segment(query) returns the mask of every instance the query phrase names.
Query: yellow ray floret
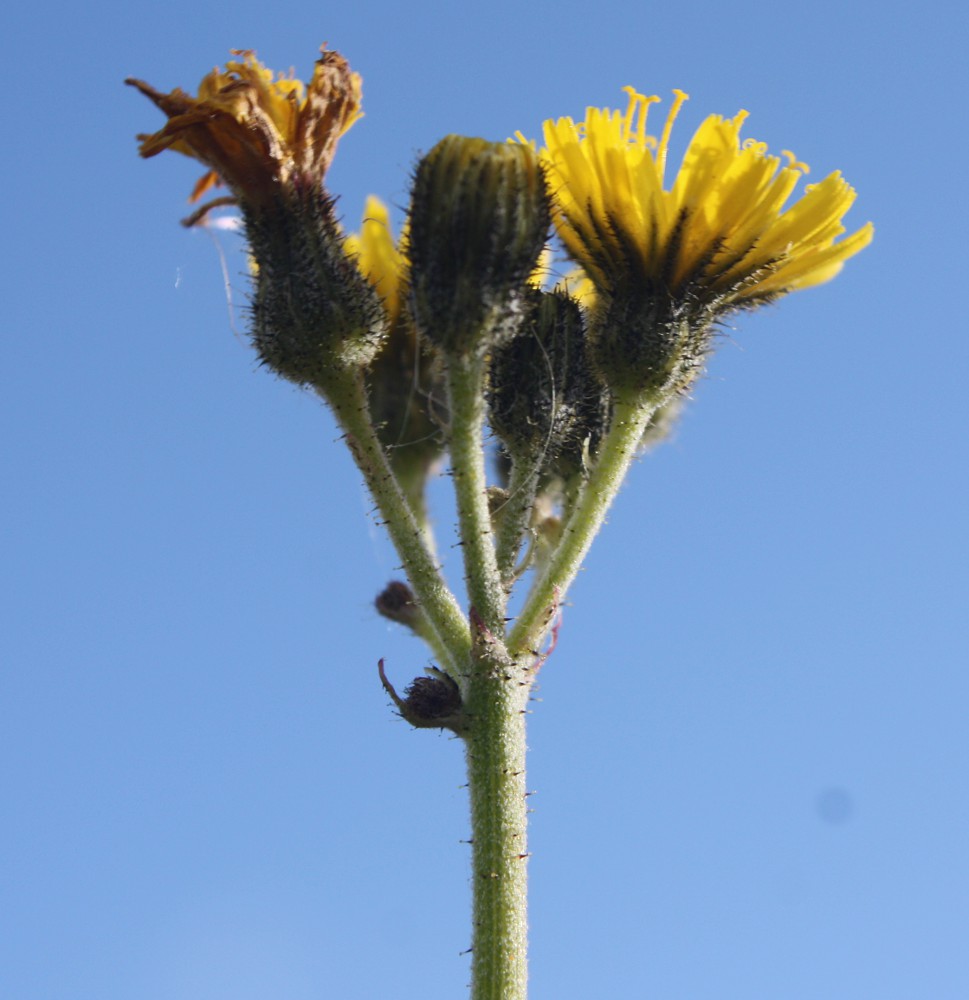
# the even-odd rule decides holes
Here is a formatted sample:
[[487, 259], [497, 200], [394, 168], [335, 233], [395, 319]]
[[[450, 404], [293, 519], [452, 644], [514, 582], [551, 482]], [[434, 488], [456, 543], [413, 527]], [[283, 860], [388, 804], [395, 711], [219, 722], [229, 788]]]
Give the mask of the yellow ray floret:
[[219, 181], [226, 183], [238, 200], [258, 203], [278, 194], [280, 185], [320, 185], [331, 162], [339, 139], [360, 116], [361, 79], [338, 53], [322, 50], [308, 86], [291, 77], [276, 77], [249, 51], [233, 52], [238, 58], [204, 76], [195, 98], [177, 88], [166, 95], [137, 79], [126, 81], [144, 93], [169, 117], [166, 125], [154, 134], [139, 136], [141, 156], [151, 157], [168, 148], [196, 159], [210, 168], [193, 190], [193, 201]]
[[403, 275], [406, 264], [404, 250], [404, 233], [399, 241], [394, 240], [387, 207], [380, 199], [370, 195], [366, 201], [364, 215], [360, 233], [346, 237], [345, 246], [348, 254], [356, 258], [360, 269], [374, 287], [384, 304], [391, 326], [395, 323], [401, 313], [403, 302]]
[[639, 282], [675, 297], [685, 294], [715, 301], [717, 310], [740, 307], [830, 279], [840, 270], [843, 261], [868, 245], [874, 232], [870, 223], [845, 239], [842, 221], [856, 194], [837, 171], [807, 190], [797, 202], [787, 203], [806, 167], [789, 154], [770, 155], [765, 144], [739, 138], [746, 111], [730, 119], [710, 115], [697, 130], [672, 181], [665, 180], [670, 134], [675, 118], [687, 95], [678, 90], [658, 139], [647, 132], [649, 107], [659, 100], [626, 88], [630, 100], [625, 111], [588, 108], [584, 122], [565, 118], [545, 122], [543, 158], [556, 204], [556, 227], [567, 248], [602, 293]]

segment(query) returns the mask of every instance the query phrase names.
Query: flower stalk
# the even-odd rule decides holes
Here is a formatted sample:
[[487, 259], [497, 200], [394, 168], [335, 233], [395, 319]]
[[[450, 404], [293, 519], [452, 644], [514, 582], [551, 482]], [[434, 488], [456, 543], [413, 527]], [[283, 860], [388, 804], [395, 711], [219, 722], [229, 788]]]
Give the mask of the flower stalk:
[[498, 567], [488, 499], [483, 440], [485, 407], [483, 392], [485, 361], [482, 357], [456, 355], [447, 360], [447, 381], [449, 396], [450, 427], [448, 437], [452, 476], [458, 511], [460, 540], [470, 605], [493, 635], [502, 635], [505, 596]]
[[498, 525], [496, 533], [496, 558], [499, 575], [506, 592], [510, 592], [515, 580], [516, 568], [523, 542], [529, 532], [529, 526], [533, 513], [539, 478], [539, 469], [537, 463], [529, 464], [521, 460], [513, 462], [506, 490], [496, 514]]
[[356, 377], [336, 379], [321, 388], [321, 394], [333, 411], [344, 433], [346, 442], [380, 513], [425, 617], [436, 639], [436, 650], [449, 666], [466, 663], [470, 653], [470, 631], [468, 623], [454, 596], [444, 581], [425, 541], [425, 532], [417, 520], [393, 472], [369, 415], [365, 386], [360, 372]]
[[616, 401], [610, 429], [602, 443], [597, 461], [575, 502], [571, 516], [565, 523], [559, 545], [532, 588], [507, 640], [511, 656], [536, 655], [554, 617], [603, 523], [610, 507], [621, 487], [630, 465], [638, 453], [640, 440], [659, 404], [648, 397], [641, 397], [630, 402]]

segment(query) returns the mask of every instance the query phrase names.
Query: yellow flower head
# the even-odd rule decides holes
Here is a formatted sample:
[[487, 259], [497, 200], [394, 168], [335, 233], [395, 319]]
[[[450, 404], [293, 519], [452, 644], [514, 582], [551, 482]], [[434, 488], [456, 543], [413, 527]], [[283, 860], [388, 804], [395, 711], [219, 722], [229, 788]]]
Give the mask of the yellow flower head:
[[387, 341], [368, 367], [367, 382], [370, 411], [379, 436], [387, 448], [390, 462], [416, 510], [424, 510], [423, 492], [429, 471], [442, 452], [443, 443], [439, 422], [430, 415], [445, 413], [439, 369], [424, 344], [418, 343], [417, 332], [406, 310], [409, 226], [406, 222], [400, 236], [395, 242], [386, 205], [375, 196], [368, 196], [361, 231], [345, 237], [344, 249], [373, 288], [384, 307], [389, 333]]
[[589, 108], [583, 123], [564, 118], [544, 123], [545, 148], [542, 152], [556, 204], [557, 229], [570, 254], [582, 265], [601, 294], [612, 295], [618, 287], [640, 286], [681, 301], [687, 298], [720, 314], [833, 278], [844, 261], [870, 243], [873, 231], [870, 223], [838, 243], [845, 229], [841, 221], [856, 195], [837, 171], [807, 190], [799, 200], [784, 207], [806, 167], [786, 151], [781, 157], [769, 155], [765, 144], [739, 138], [746, 111], [728, 120], [714, 114], [702, 123], [690, 143], [678, 172], [668, 185], [664, 177], [672, 123], [687, 95], [678, 91], [659, 138], [647, 133], [648, 108], [658, 100], [626, 87], [630, 99], [626, 111]]
[[395, 325], [401, 314], [404, 290], [402, 278], [406, 265], [406, 257], [403, 249], [405, 233], [399, 242], [395, 242], [386, 205], [377, 197], [369, 196], [366, 201], [364, 215], [360, 233], [346, 237], [345, 246], [348, 254], [356, 258], [359, 269], [373, 286], [384, 304], [391, 326]]
[[148, 97], [169, 117], [166, 126], [152, 135], [139, 135], [141, 156], [150, 157], [169, 148], [200, 161], [210, 169], [195, 186], [191, 200], [196, 200], [216, 183], [225, 182], [241, 203], [262, 204], [278, 193], [280, 185], [319, 186], [332, 160], [339, 139], [360, 116], [361, 80], [340, 54], [323, 49], [308, 86], [290, 77], [273, 78], [273, 72], [259, 63], [252, 51], [234, 51], [239, 58], [203, 77], [196, 98], [178, 89], [164, 95], [139, 79], [126, 80]]

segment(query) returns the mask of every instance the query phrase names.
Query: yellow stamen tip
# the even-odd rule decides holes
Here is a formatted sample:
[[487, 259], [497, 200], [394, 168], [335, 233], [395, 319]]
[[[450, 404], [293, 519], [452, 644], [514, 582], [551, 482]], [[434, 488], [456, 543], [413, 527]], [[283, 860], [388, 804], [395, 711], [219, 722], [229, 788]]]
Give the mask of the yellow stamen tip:
[[795, 154], [789, 150], [782, 150], [780, 154], [788, 159], [787, 169], [797, 170], [807, 175], [810, 171], [809, 166], [802, 161], [798, 161]]

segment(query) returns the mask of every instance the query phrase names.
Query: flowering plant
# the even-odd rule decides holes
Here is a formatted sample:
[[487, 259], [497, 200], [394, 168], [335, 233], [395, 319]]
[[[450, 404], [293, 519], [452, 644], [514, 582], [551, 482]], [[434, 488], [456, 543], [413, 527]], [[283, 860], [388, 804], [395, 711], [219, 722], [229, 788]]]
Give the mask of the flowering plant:
[[[790, 202], [805, 168], [790, 152], [772, 156], [764, 144], [739, 138], [747, 114], [707, 117], [695, 134], [676, 173], [667, 181], [670, 135], [685, 94], [678, 91], [658, 137], [648, 133], [648, 112], [657, 99], [629, 89], [626, 110], [589, 108], [583, 121], [547, 120], [541, 149], [521, 134], [511, 143], [448, 135], [419, 161], [403, 235], [394, 239], [385, 206], [369, 199], [359, 235], [345, 234], [325, 182], [339, 140], [361, 115], [361, 82], [340, 54], [323, 50], [309, 84], [272, 74], [247, 51], [203, 78], [196, 96], [128, 80], [168, 116], [160, 131], [139, 137], [143, 157], [171, 148], [205, 165], [193, 201], [222, 184], [229, 191], [195, 211], [185, 222], [198, 225], [216, 205], [239, 206], [252, 260], [252, 341], [262, 361], [277, 374], [319, 394], [332, 409], [399, 554], [408, 580], [391, 582], [376, 599], [377, 610], [427, 641], [438, 664], [399, 695], [379, 663], [380, 680], [402, 716], [417, 728], [449, 729], [465, 743], [471, 804], [473, 895], [472, 997], [476, 1000], [523, 1000], [527, 981], [525, 711], [532, 685], [555, 640], [562, 602], [636, 454], [665, 433], [704, 365], [718, 325], [728, 316], [832, 278], [873, 237], [870, 223], [847, 237], [842, 222], [855, 193], [835, 172]], [[464, 609], [442, 576], [424, 497], [428, 479], [446, 455], [454, 481], [468, 605]], [[576, 270], [552, 289], [542, 284], [546, 247], [553, 229]], [[496, 474], [488, 476], [486, 428], [497, 438]], [[514, 619], [507, 618], [512, 594], [524, 590]]]

